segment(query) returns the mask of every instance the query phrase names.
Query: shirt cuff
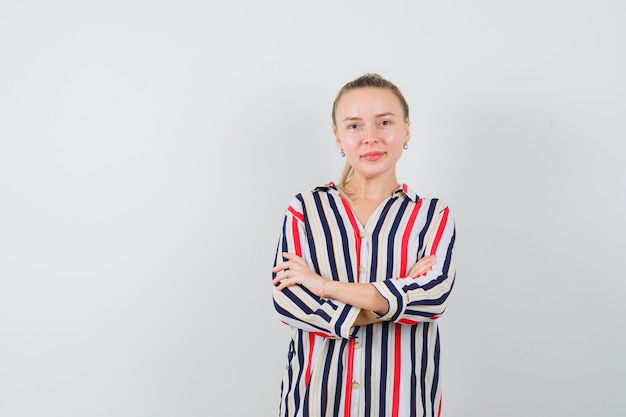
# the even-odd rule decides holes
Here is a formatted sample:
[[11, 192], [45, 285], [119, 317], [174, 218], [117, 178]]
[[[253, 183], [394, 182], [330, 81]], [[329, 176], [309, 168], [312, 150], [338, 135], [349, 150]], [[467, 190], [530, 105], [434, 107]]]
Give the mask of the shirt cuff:
[[390, 321], [394, 322], [399, 319], [400, 316], [406, 307], [406, 295], [400, 286], [400, 285], [396, 279], [388, 279], [388, 280], [371, 283], [379, 292], [383, 298], [387, 301], [389, 307], [387, 312], [382, 315], [374, 312], [378, 318], [384, 321]]
[[353, 327], [361, 309], [343, 303], [337, 303], [339, 306], [331, 323], [332, 330], [338, 337], [348, 339], [354, 337]]

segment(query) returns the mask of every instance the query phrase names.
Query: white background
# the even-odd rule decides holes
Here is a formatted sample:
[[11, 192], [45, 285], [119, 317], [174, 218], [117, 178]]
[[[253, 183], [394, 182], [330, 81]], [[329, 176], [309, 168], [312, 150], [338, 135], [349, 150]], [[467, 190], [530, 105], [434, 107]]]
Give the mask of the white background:
[[623, 393], [626, 386], [626, 314], [620, 302], [626, 291], [624, 268], [626, 186], [626, 7], [623, 1], [299, 1], [4, 1], [0, 5], [0, 416], [275, 416], [290, 331], [274, 317], [270, 293], [270, 271], [284, 210], [295, 193], [338, 178], [342, 164], [331, 133], [330, 110], [336, 92], [346, 82], [366, 72], [377, 72], [399, 85], [410, 103], [413, 139], [399, 166], [399, 178], [421, 195], [442, 197], [456, 213], [458, 277], [447, 313], [442, 319], [444, 416], [624, 416]]

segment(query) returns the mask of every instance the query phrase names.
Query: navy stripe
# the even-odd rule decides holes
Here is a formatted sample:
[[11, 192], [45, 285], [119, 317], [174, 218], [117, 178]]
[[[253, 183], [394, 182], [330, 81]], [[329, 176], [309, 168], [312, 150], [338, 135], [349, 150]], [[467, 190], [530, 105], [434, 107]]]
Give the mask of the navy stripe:
[[300, 310], [302, 312], [307, 315], [311, 314], [315, 314], [323, 319], [329, 323], [331, 319], [324, 311], [320, 310], [313, 310], [302, 300], [288, 287], [282, 290], [283, 295], [284, 295], [296, 305]]
[[327, 412], [329, 392], [328, 383], [330, 373], [331, 365], [331, 359], [333, 358], [333, 354], [335, 346], [335, 343], [329, 343], [322, 375], [321, 396], [321, 415], [325, 416]]
[[295, 385], [293, 390], [294, 394], [294, 405], [296, 410], [300, 409], [300, 401], [301, 401], [299, 393], [300, 391], [299, 387], [301, 383], [304, 383], [302, 376], [304, 369], [304, 358], [303, 335], [303, 330], [298, 330], [299, 335], [298, 340], [296, 352], [297, 358], [298, 368], [298, 372]]
[[[397, 305], [401, 307], [402, 305], [404, 292], [400, 292], [395, 286], [391, 280], [387, 280], [383, 283], [389, 290], [392, 294], [396, 300]], [[389, 320], [393, 322], [397, 320], [402, 312], [402, 308], [398, 308], [394, 314], [393, 314]]]
[[[381, 230], [384, 224], [389, 211], [393, 205], [397, 201], [397, 197], [393, 197], [388, 200], [381, 212], [381, 215], [373, 231], [371, 236], [372, 248], [371, 250], [372, 254], [377, 254], [379, 249], [379, 242]], [[370, 282], [375, 282], [377, 279], [376, 273], [378, 266], [378, 256], [374, 256], [371, 258], [370, 273]], [[388, 276], [384, 278], [392, 278], [392, 276]]]
[[[323, 256], [328, 260], [330, 267], [333, 280], [339, 280], [335, 258], [334, 254], [334, 250], [332, 236], [329, 225], [328, 221], [324, 215], [324, 211], [320, 197], [319, 193], [314, 193], [313, 197], [317, 210], [318, 215], [317, 218], [321, 225], [324, 232], [327, 253]], [[319, 268], [317, 268], [316, 272], [320, 272]]]
[[[411, 200], [405, 199], [401, 203], [394, 220], [388, 237], [387, 248], [387, 259], [390, 260], [394, 259], [396, 237], [401, 244], [402, 237], [399, 228], [399, 224], [401, 223], [402, 219], [407, 211], [407, 207], [410, 201]], [[387, 262], [387, 267], [386, 278], [393, 278], [394, 262]]]
[[[283, 222], [282, 235], [281, 233], [282, 239], [280, 244], [281, 246], [281, 254], [284, 252], [289, 250], [289, 244], [287, 238], [288, 235], [287, 230], [287, 225], [288, 219], [286, 216]], [[278, 255], [275, 259], [274, 266], [279, 262], [279, 258]], [[286, 260], [283, 256], [282, 259], [284, 261]], [[277, 274], [273, 274], [273, 279], [276, 275]]]
[[[282, 315], [288, 318], [295, 319], [293, 320], [298, 320], [298, 318], [288, 311], [286, 310], [275, 302], [274, 301], [274, 305], [277, 312]], [[322, 332], [326, 333], [329, 331], [328, 330], [322, 327], [321, 327], [314, 324], [308, 323], [306, 324], [317, 329]], [[321, 314], [317, 314], [320, 315], [321, 317]], [[328, 321], [330, 320], [329, 318]]]
[[416, 311], [406, 310], [405, 314], [409, 319], [413, 319], [413, 321], [423, 321], [418, 319], [422, 317], [429, 319], [433, 317], [441, 315], [438, 313], [427, 312], [421, 311]]
[[[338, 229], [341, 237], [341, 241], [344, 257], [344, 263], [348, 277], [347, 278], [349, 282], [355, 282], [355, 277], [352, 258], [351, 256], [350, 243], [347, 227], [342, 217], [342, 214], [338, 206], [330, 195], [328, 195], [328, 202], [334, 215], [334, 218], [338, 225]], [[330, 259], [334, 259], [334, 253], [330, 252], [328, 254]], [[338, 279], [338, 277], [334, 279]]]
[[313, 268], [317, 272], [319, 272], [319, 262], [317, 258], [317, 251], [316, 247], [317, 247], [316, 243], [313, 238], [313, 234], [311, 229], [310, 222], [308, 219], [308, 212], [305, 206], [303, 204], [303, 214], [305, 221], [305, 231], [306, 239], [309, 249], [308, 253], [310, 257]]
[[432, 199], [428, 207], [425, 223], [425, 225], [419, 234], [418, 240], [419, 242], [419, 247], [423, 249], [421, 250], [418, 258], [422, 258], [422, 257], [426, 256], [426, 252], [427, 245], [423, 244], [425, 236], [428, 230], [428, 226], [432, 223], [433, 218], [438, 199]]
[[446, 275], [447, 277], [449, 269], [453, 254], [453, 248], [455, 243], [456, 231], [454, 227], [453, 232], [446, 252], [446, 256], [442, 269], [442, 274]]
[[[440, 340], [439, 331], [437, 327], [436, 332], [436, 338], [434, 352], [434, 362], [433, 379], [433, 383], [431, 389], [431, 403], [437, 406], [436, 401], [437, 388], [439, 384], [440, 359]], [[435, 409], [433, 406], [433, 417], [435, 414]]]
[[344, 389], [344, 384], [345, 364], [347, 360], [346, 348], [348, 340], [344, 339], [333, 341], [340, 344], [337, 357], [335, 357], [339, 359], [338, 362], [337, 374], [335, 386], [335, 397], [333, 409], [333, 416], [339, 416], [343, 406], [342, 397]]
[[[417, 337], [417, 332], [418, 326], [411, 326], [410, 351], [411, 374], [410, 393], [410, 404], [416, 404], [417, 400], [416, 396], [418, 391], [417, 384], [417, 371], [418, 367], [416, 363], [417, 359], [417, 348], [416, 343]], [[411, 407], [410, 417], [417, 417], [417, 411], [415, 407]]]
[[[281, 385], [280, 398], [282, 399], [285, 392], [291, 392], [291, 388], [293, 383], [293, 371], [290, 365], [295, 354], [295, 341], [293, 340], [290, 342], [287, 360], [288, 365], [286, 370], [287, 376], [287, 385], [286, 389], [284, 379]], [[282, 413], [284, 404], [284, 412], [282, 415], [285, 416], [289, 415], [289, 407], [287, 402], [281, 401], [279, 412], [279, 416]]]
[[420, 383], [420, 387], [421, 401], [423, 410], [426, 410], [426, 383], [425, 385], [429, 354], [428, 349], [428, 332], [430, 324], [429, 322], [424, 322], [422, 332], [422, 349], [421, 362]]
[[339, 315], [339, 317], [335, 324], [335, 334], [341, 334], [341, 327], [349, 313], [352, 309], [352, 307], [348, 305], [346, 305], [341, 311]]
[[443, 305], [446, 301], [450, 293], [449, 291], [445, 293], [440, 297], [436, 299], [432, 299], [416, 300], [411, 302], [407, 304], [407, 309], [410, 307], [428, 306], [432, 306]]
[[[386, 378], [382, 377], [380, 382], [379, 391], [379, 413], [378, 415], [382, 416], [386, 415], [385, 411], [387, 394]], [[388, 347], [388, 343], [384, 343], [380, 346], [381, 350], [380, 359], [381, 370], [380, 375], [386, 376], [388, 372], [388, 364], [389, 358]], [[381, 324], [382, 340], [389, 340], [389, 322], [382, 322]]]
[[439, 277], [421, 285], [415, 280], [406, 285], [402, 287], [403, 292], [407, 292], [412, 291], [419, 289], [426, 291], [435, 287], [441, 284], [446, 281], [449, 277], [441, 275]]
[[373, 385], [372, 380], [372, 351], [373, 347], [371, 342], [373, 339], [373, 325], [365, 326], [365, 334], [361, 344], [364, 351], [364, 378], [363, 385], [365, 401], [365, 417], [372, 417], [372, 409], [371, 409]]

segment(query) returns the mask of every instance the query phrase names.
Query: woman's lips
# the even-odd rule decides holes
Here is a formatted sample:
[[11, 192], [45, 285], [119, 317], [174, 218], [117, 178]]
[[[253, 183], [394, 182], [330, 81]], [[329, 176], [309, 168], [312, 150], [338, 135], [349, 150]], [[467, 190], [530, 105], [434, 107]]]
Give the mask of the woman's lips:
[[380, 159], [384, 154], [384, 152], [369, 152], [363, 155], [360, 157], [368, 161], [376, 161]]

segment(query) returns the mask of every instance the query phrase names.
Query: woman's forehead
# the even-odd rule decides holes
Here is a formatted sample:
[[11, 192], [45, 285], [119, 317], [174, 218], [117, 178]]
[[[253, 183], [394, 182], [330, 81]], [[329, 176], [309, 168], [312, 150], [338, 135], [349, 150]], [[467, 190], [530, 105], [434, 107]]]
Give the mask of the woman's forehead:
[[398, 115], [403, 113], [402, 106], [400, 100], [391, 90], [382, 88], [360, 88], [346, 91], [340, 99], [337, 106], [337, 114], [340, 119], [344, 117], [373, 115], [384, 114], [389, 114]]

